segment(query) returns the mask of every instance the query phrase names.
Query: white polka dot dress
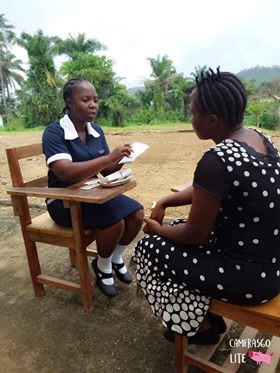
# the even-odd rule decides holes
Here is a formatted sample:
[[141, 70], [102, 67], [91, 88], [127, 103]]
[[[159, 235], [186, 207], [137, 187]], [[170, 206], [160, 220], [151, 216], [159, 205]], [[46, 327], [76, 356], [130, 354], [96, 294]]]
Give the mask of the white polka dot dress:
[[[133, 258], [137, 265], [137, 281], [145, 295], [155, 315], [161, 318], [163, 325], [174, 331], [190, 337], [195, 334], [209, 307], [211, 298], [237, 304], [255, 304], [264, 303], [276, 296], [280, 290], [280, 163], [278, 152], [267, 138], [262, 135], [267, 149], [267, 156], [258, 153], [245, 143], [228, 139], [209, 150], [224, 165], [224, 177], [230, 185], [228, 195], [222, 201], [214, 229], [206, 245], [182, 246], [156, 235], [147, 236], [138, 242]], [[172, 224], [182, 224], [184, 220], [177, 220]]]

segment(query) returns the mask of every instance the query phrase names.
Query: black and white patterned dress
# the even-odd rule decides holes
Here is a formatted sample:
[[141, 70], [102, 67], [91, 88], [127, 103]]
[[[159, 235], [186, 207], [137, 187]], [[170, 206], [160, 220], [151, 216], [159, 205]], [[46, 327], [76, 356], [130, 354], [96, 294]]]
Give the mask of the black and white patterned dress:
[[[148, 235], [138, 242], [133, 258], [137, 265], [137, 281], [148, 301], [154, 314], [162, 319], [163, 325], [174, 331], [187, 336], [194, 336], [210, 305], [211, 297], [235, 304], [255, 304], [264, 303], [278, 294], [280, 290], [280, 163], [279, 154], [268, 138], [261, 134], [267, 149], [267, 155], [260, 154], [247, 144], [239, 141], [227, 139], [212, 148], [204, 154], [196, 169], [193, 185], [204, 189], [221, 199], [221, 207], [211, 236], [207, 244], [185, 246], [176, 244], [163, 237], [155, 235]], [[177, 220], [172, 224], [180, 224], [183, 220]]]

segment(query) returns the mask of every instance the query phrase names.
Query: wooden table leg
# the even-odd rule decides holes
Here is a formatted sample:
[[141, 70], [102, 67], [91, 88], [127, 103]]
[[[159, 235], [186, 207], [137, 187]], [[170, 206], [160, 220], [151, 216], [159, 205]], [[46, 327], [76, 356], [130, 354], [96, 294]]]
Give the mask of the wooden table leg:
[[84, 234], [84, 229], [82, 225], [81, 207], [79, 202], [70, 201], [71, 218], [75, 244], [76, 259], [76, 263], [79, 273], [81, 290], [81, 294], [83, 301], [84, 307], [86, 311], [92, 311], [93, 307], [92, 296], [92, 291], [90, 277], [89, 269], [86, 250]]

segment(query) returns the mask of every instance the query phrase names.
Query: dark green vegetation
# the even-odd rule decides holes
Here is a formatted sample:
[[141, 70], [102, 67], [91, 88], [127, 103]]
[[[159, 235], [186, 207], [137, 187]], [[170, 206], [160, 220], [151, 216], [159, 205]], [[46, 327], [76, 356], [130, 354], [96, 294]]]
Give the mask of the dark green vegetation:
[[[176, 71], [172, 61], [165, 55], [146, 59], [151, 69], [150, 79], [146, 80], [143, 87], [129, 90], [121, 82], [121, 78], [117, 77], [113, 69], [113, 62], [101, 53], [106, 48], [102, 43], [94, 39], [87, 39], [85, 34], [80, 34], [76, 37], [70, 36], [63, 40], [56, 36], [52, 37], [47, 36], [40, 30], [33, 35], [23, 32], [19, 37], [13, 32], [13, 28], [3, 14], [0, 17], [0, 113], [4, 119], [4, 125], [7, 130], [17, 130], [21, 128], [33, 128], [46, 125], [50, 122], [61, 116], [63, 106], [61, 90], [66, 80], [78, 77], [83, 77], [93, 83], [99, 95], [99, 115], [98, 122], [104, 125], [119, 127], [129, 124], [134, 126], [184, 122], [190, 121], [189, 104], [191, 92], [194, 86], [194, 79], [197, 74], [206, 70], [208, 66], [197, 66], [189, 77]], [[279, 125], [280, 87], [279, 73], [280, 67], [275, 66], [271, 68], [262, 68], [258, 67], [240, 72], [240, 76], [244, 80], [249, 96], [249, 104], [245, 119], [246, 124], [274, 129]], [[16, 43], [25, 49], [29, 58], [27, 71], [22, 66], [22, 62], [11, 53], [11, 46]], [[67, 59], [58, 70], [54, 62], [55, 56], [65, 55]], [[264, 72], [269, 73], [269, 78], [263, 80]]]

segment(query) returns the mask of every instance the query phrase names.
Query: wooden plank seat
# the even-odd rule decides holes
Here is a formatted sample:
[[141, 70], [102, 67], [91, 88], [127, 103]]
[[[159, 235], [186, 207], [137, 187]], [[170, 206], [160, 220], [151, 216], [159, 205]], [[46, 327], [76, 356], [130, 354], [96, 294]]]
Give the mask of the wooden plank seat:
[[[280, 294], [273, 299], [267, 303], [255, 306], [240, 306], [221, 301], [214, 299], [212, 299], [209, 311], [226, 318], [230, 319], [239, 323], [271, 334], [280, 337]], [[205, 359], [187, 351], [188, 349], [187, 338], [177, 333], [176, 332], [175, 343], [175, 368], [177, 373], [181, 373], [186, 372], [187, 366], [190, 365], [196, 366], [206, 372], [227, 372], [223, 368]]]
[[[239, 323], [271, 334], [280, 337], [280, 294], [267, 303], [254, 306], [241, 306], [214, 299], [211, 300], [209, 311], [216, 314]], [[192, 353], [188, 352], [188, 347], [187, 338], [177, 333], [176, 332], [175, 343], [175, 365], [176, 373], [181, 373], [186, 372], [188, 365], [192, 365], [211, 373], [219, 372], [228, 373], [223, 368], [207, 360]], [[191, 183], [186, 183], [171, 188], [172, 191], [177, 192], [191, 186]]]
[[[72, 228], [60, 226], [53, 222], [48, 213], [46, 212], [34, 218], [33, 218], [31, 224], [27, 225], [26, 229], [29, 233], [32, 240], [39, 242], [43, 242], [53, 244], [60, 246], [64, 246], [75, 249], [74, 240], [74, 233]], [[95, 230], [84, 230], [84, 236], [87, 247], [95, 238]], [[58, 237], [61, 237], [61, 240], [58, 240]]]

